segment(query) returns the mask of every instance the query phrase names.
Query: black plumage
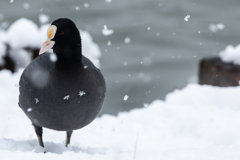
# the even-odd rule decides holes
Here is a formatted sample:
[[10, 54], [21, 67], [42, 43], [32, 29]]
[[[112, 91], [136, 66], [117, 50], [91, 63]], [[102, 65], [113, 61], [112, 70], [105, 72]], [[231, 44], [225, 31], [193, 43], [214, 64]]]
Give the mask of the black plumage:
[[57, 29], [52, 38], [49, 32], [50, 40], [55, 42], [52, 48], [58, 59], [55, 62], [53, 53], [43, 53], [31, 62], [26, 68], [22, 74], [20, 81], [20, 86], [19, 105], [31, 121], [35, 128], [41, 146], [43, 146], [42, 139], [42, 127], [44, 127], [60, 131], [67, 131], [66, 147], [70, 140], [71, 134], [73, 130], [79, 129], [87, 125], [95, 119], [102, 107], [106, 91], [105, 81], [99, 69], [94, 66], [91, 61], [82, 55], [81, 38], [78, 29], [72, 21], [68, 19], [58, 19], [52, 23]]

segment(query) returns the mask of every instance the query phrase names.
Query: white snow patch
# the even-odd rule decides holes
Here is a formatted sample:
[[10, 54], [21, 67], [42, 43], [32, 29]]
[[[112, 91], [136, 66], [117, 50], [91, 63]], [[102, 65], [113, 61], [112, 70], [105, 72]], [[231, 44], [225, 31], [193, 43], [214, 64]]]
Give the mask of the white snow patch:
[[39, 104], [39, 99], [38, 98], [34, 98], [37, 105], [38, 102]]
[[218, 24], [210, 24], [209, 26], [209, 30], [213, 32], [218, 32], [219, 30], [223, 30], [225, 28], [224, 24], [220, 23]]
[[112, 0], [104, 0], [108, 3], [112, 2]]
[[127, 95], [125, 95], [123, 99], [124, 101], [128, 101], [126, 100], [130, 97]]
[[215, 87], [204, 85], [190, 84], [181, 90], [176, 90], [166, 96], [166, 100], [155, 100], [145, 108], [137, 109], [120, 113], [117, 116], [107, 115], [100, 116], [89, 125], [79, 130], [74, 131], [74, 135], [71, 140], [71, 145], [68, 149], [63, 145], [65, 138], [65, 132], [59, 132], [44, 128], [44, 139], [45, 149], [39, 147], [36, 135], [30, 121], [21, 109], [17, 107], [19, 89], [13, 85], [18, 83], [22, 70], [20, 70], [14, 74], [6, 70], [1, 70], [0, 75], [0, 103], [2, 107], [0, 107], [0, 123], [1, 127], [0, 134], [0, 150], [1, 158], [18, 160], [22, 159], [26, 160], [39, 159], [56, 159], [60, 160], [73, 159], [87, 159], [96, 160], [101, 159], [108, 160], [117, 159], [121, 160], [132, 159], [142, 160], [151, 159], [178, 160], [180, 159], [185, 160], [193, 159], [200, 160], [212, 160], [239, 159], [240, 155], [240, 128], [235, 126], [240, 125], [240, 100], [236, 95], [240, 95], [240, 87]]
[[150, 30], [151, 28], [152, 27], [148, 27], [147, 30]]
[[14, 1], [15, 0], [10, 0], [10, 3], [13, 3]]
[[124, 40], [125, 43], [128, 44], [132, 41], [131, 40], [129, 37], [126, 37]]
[[64, 100], [68, 100], [70, 96], [68, 95], [63, 98]]
[[229, 63], [231, 63], [231, 62], [237, 65], [240, 65], [240, 44], [235, 47], [231, 45], [228, 46], [224, 49], [226, 50], [221, 51], [219, 54], [220, 57], [222, 61]]
[[84, 91], [80, 91], [79, 94], [79, 96], [82, 96], [86, 94]]
[[191, 15], [186, 15], [188, 16], [185, 16], [184, 20], [187, 21], [189, 20], [190, 16]]
[[87, 69], [88, 67], [89, 66], [84, 66], [84, 69]]
[[102, 33], [104, 36], [108, 36], [114, 33], [114, 30], [112, 29], [108, 29], [106, 25], [105, 24], [103, 30], [102, 28]]
[[41, 13], [40, 12], [38, 19], [39, 17], [39, 22], [42, 24], [44, 24], [48, 22], [50, 18], [49, 17], [48, 15]]

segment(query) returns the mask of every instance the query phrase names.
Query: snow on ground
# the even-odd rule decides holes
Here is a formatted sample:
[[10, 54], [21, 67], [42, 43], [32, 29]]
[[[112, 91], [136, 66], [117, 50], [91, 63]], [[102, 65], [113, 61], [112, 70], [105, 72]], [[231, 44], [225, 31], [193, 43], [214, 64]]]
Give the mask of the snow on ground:
[[[58, 132], [44, 128], [43, 138], [45, 143], [45, 149], [39, 147], [36, 136], [29, 120], [17, 105], [18, 99], [18, 83], [22, 70], [12, 75], [9, 71], [4, 70], [0, 72], [0, 124], [1, 128], [0, 133], [0, 154], [1, 160], [18, 160], [22, 159], [26, 160], [53, 159], [64, 160], [69, 159], [100, 160], [98, 159], [111, 160], [129, 160], [133, 159], [140, 160], [154, 160], [158, 159], [171, 160], [203, 160], [222, 160], [229, 159], [234, 160], [240, 158], [240, 126], [240, 97], [240, 87], [234, 87], [224, 88], [208, 86], [201, 86], [197, 84], [190, 84], [181, 90], [176, 90], [166, 96], [166, 100], [156, 100], [146, 107], [139, 109], [135, 109], [129, 112], [121, 112], [118, 116], [104, 115], [98, 118], [89, 125], [82, 129], [73, 132], [71, 144], [69, 148], [64, 148], [65, 136], [65, 132]], [[47, 152], [45, 155], [44, 150]]]
[[[7, 31], [1, 31], [0, 29], [0, 64], [4, 63], [2, 61], [2, 57], [4, 56], [5, 48], [3, 47], [3, 43], [7, 43], [11, 46], [10, 55], [17, 63], [20, 67], [25, 67], [29, 64], [31, 60], [30, 58], [30, 54], [22, 48], [28, 47], [37, 48], [41, 48], [42, 44], [47, 40], [47, 30], [50, 25], [51, 24], [45, 24], [39, 27], [32, 21], [28, 19], [24, 18], [20, 18], [11, 25]], [[99, 48], [98, 46], [93, 40], [90, 34], [86, 31], [84, 31], [80, 30], [80, 32], [82, 40], [82, 49], [83, 55], [84, 55], [90, 59], [97, 67], [100, 67], [99, 58], [101, 57], [101, 53]], [[40, 14], [41, 17], [44, 16]]]

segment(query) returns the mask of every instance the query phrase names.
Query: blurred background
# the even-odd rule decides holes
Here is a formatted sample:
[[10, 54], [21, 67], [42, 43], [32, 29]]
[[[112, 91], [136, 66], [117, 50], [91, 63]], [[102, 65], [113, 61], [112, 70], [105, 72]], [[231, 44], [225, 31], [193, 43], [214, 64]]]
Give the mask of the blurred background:
[[[107, 84], [107, 96], [101, 114], [116, 114], [120, 111], [127, 111], [134, 108], [145, 107], [154, 100], [159, 99], [164, 99], [166, 94], [176, 89], [181, 89], [189, 83], [197, 83], [198, 69], [198, 65], [201, 58], [216, 55], [228, 45], [231, 44], [235, 46], [239, 43], [240, 35], [240, 12], [239, 10], [240, 0], [235, 0], [173, 0], [100, 0], [96, 1], [86, 0], [24, 0], [0, 0], [0, 27], [5, 30], [15, 21], [21, 17], [25, 17], [40, 25], [39, 18], [40, 14], [48, 15], [50, 19], [49, 23], [58, 18], [64, 17], [72, 19], [80, 29], [88, 31], [91, 35], [94, 41], [100, 48], [102, 55], [100, 60], [102, 73], [105, 77]], [[110, 35], [106, 36], [101, 32], [105, 24], [108, 29], [115, 31]], [[126, 94], [128, 99], [123, 100]]]

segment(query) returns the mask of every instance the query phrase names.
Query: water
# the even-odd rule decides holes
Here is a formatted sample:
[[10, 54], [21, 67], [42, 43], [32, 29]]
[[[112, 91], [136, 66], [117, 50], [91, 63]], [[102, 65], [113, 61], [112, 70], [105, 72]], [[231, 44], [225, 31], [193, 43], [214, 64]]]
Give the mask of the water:
[[[14, 0], [13, 2], [5, 1], [0, 1], [0, 13], [4, 14], [4, 19], [0, 21], [1, 25], [4, 27], [21, 17], [29, 18], [39, 24], [38, 15], [42, 13], [49, 15], [51, 21], [61, 17], [67, 17], [75, 21], [79, 28], [89, 31], [95, 41], [99, 46], [102, 52], [101, 65], [101, 69], [106, 79], [107, 85], [107, 96], [102, 113], [116, 114], [120, 111], [127, 111], [131, 109], [144, 106], [156, 99], [164, 99], [166, 94], [176, 89], [181, 89], [190, 82], [196, 82], [198, 73], [198, 64], [201, 58], [215, 55], [229, 44], [238, 45], [240, 38], [240, 25], [239, 20], [240, 14], [239, 10], [240, 0], [183, 0], [179, 1], [173, 0], [113, 0], [109, 4], [105, 0], [95, 1], [86, 0], [82, 1], [74, 0], [67, 1], [61, 0], [41, 0], [29, 1]], [[215, 33], [209, 30], [209, 25], [223, 23], [226, 28]], [[101, 31], [105, 25], [115, 31], [111, 36], [104, 36]], [[128, 36], [131, 40], [130, 43], [123, 42]], [[184, 19], [187, 15], [191, 15], [187, 22]], [[125, 101], [123, 99], [126, 94], [130, 97]], [[112, 45], [107, 45], [110, 40]]]

